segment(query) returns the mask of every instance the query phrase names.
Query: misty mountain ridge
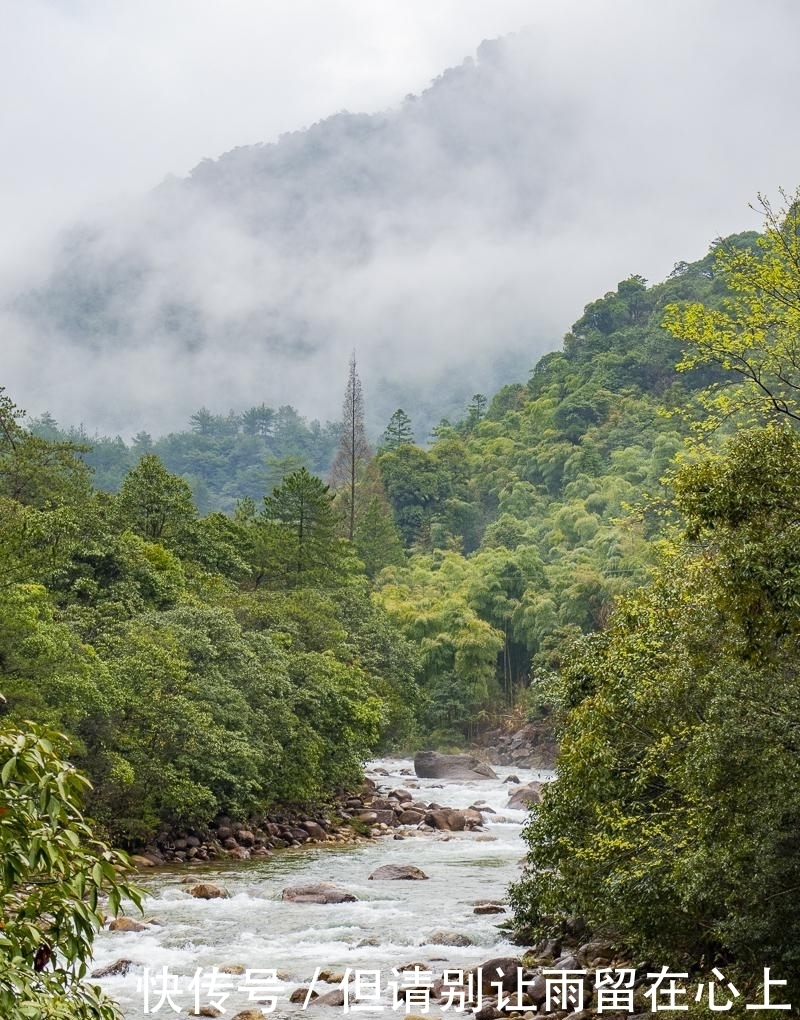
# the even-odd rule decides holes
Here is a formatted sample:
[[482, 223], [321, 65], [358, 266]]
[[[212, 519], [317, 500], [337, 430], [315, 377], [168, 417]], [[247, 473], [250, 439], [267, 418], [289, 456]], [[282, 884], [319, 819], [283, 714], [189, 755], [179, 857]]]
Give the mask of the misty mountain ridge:
[[109, 431], [174, 428], [200, 405], [219, 413], [260, 403], [291, 403], [310, 418], [337, 419], [349, 355], [355, 349], [373, 431], [379, 431], [398, 405], [411, 413], [421, 438], [441, 416], [459, 415], [474, 392], [490, 393], [525, 374], [541, 354], [556, 347], [567, 324], [586, 300], [640, 267], [616, 273], [603, 224], [615, 222], [614, 244], [624, 246], [632, 228], [642, 229], [642, 195], [631, 186], [619, 204], [629, 171], [597, 165], [597, 112], [603, 101], [554, 78], [540, 39], [530, 31], [480, 45], [476, 56], [445, 72], [418, 96], [409, 96], [395, 109], [375, 114], [340, 113], [271, 143], [243, 146], [201, 163], [184, 179], [170, 178], [137, 202], [109, 209], [97, 221], [78, 225], [62, 237], [46, 279], [14, 302], [13, 326], [31, 350], [47, 350], [37, 383], [45, 406], [59, 417]]

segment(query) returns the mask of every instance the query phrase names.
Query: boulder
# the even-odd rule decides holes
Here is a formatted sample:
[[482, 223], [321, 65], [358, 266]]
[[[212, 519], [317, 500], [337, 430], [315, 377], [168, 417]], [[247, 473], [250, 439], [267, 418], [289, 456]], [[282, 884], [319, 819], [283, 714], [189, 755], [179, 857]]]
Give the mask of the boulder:
[[502, 1011], [495, 1005], [489, 1002], [474, 1013], [474, 1020], [496, 1020], [504, 1015]]
[[328, 837], [324, 828], [318, 823], [312, 820], [306, 820], [301, 823], [302, 828], [306, 831], [311, 839], [318, 841], [327, 841]]
[[399, 814], [398, 819], [399, 822], [404, 825], [416, 825], [424, 819], [425, 812], [414, 808], [406, 808]]
[[541, 792], [542, 784], [538, 782], [531, 782], [531, 783], [521, 786], [514, 790], [509, 797], [507, 807], [519, 809], [523, 809], [541, 803]]
[[155, 862], [148, 857], [141, 855], [134, 854], [130, 858], [135, 867], [139, 869], [147, 868], [155, 866]]
[[109, 924], [109, 931], [134, 932], [139, 932], [146, 931], [148, 926], [146, 924], [125, 916], [121, 916], [112, 920]]
[[209, 900], [219, 898], [228, 898], [230, 893], [220, 887], [210, 883], [200, 883], [187, 890], [190, 895], [196, 898]]
[[345, 1001], [345, 991], [340, 988], [336, 988], [328, 992], [320, 995], [314, 999], [314, 1005], [327, 1005], [339, 1007], [343, 1006]]
[[447, 755], [432, 751], [421, 751], [416, 754], [414, 760], [414, 767], [417, 777], [426, 778], [457, 780], [470, 780], [499, 778], [490, 766], [471, 755]]
[[216, 1018], [223, 1015], [222, 1010], [210, 1004], [203, 1004], [198, 1009], [190, 1011], [189, 1015], [193, 1016], [211, 1018]]
[[328, 984], [342, 985], [346, 976], [344, 972], [326, 968], [319, 971], [318, 978], [319, 980]]
[[423, 819], [425, 823], [433, 828], [444, 831], [463, 831], [466, 826], [466, 820], [464, 812], [446, 808], [440, 808], [428, 812]]
[[336, 904], [346, 902], [355, 902], [357, 898], [351, 893], [331, 883], [319, 882], [285, 888], [282, 892], [281, 898], [290, 902], [324, 904]]
[[420, 869], [412, 865], [396, 864], [388, 864], [377, 868], [374, 872], [369, 875], [369, 880], [423, 880], [429, 877]]
[[388, 826], [395, 826], [399, 824], [399, 822], [394, 810], [390, 808], [388, 809], [377, 809], [373, 812], [376, 816], [376, 820], [378, 824], [384, 824]]
[[127, 975], [131, 968], [138, 966], [135, 962], [125, 958], [120, 958], [112, 963], [91, 972], [91, 978], [104, 978], [114, 976], [123, 976]]
[[522, 966], [522, 962], [519, 958], [501, 957], [488, 960], [480, 965], [481, 986], [484, 993], [496, 992], [499, 984], [505, 992], [517, 989], [518, 969]]
[[495, 903], [485, 903], [474, 906], [473, 913], [477, 915], [487, 915], [505, 913], [507, 909], [503, 906]]
[[576, 955], [585, 967], [588, 961], [592, 961], [598, 959], [609, 962], [615, 958], [616, 950], [614, 946], [607, 942], [598, 940], [589, 942], [581, 946], [577, 951]]
[[466, 936], [458, 932], [442, 930], [433, 933], [425, 940], [430, 944], [443, 945], [457, 947], [465, 947], [470, 946], [474, 943]]

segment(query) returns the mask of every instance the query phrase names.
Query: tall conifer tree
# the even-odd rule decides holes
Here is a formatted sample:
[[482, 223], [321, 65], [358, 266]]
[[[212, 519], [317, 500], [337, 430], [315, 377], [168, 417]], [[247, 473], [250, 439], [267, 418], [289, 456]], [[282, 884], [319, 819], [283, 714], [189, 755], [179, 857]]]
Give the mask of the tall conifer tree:
[[366, 466], [373, 455], [366, 436], [363, 390], [357, 371], [355, 351], [350, 358], [347, 384], [343, 406], [342, 431], [339, 446], [332, 466], [331, 479], [332, 487], [339, 493], [345, 506], [346, 534], [350, 541], [354, 540], [356, 521], [356, 489], [360, 470]]

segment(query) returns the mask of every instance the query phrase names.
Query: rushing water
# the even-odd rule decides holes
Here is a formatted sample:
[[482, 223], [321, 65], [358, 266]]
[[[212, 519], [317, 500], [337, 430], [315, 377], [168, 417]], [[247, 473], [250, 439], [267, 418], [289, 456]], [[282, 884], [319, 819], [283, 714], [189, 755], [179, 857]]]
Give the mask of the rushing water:
[[[512, 786], [502, 780], [513, 771], [523, 781], [550, 778], [550, 773], [498, 767], [499, 780], [456, 782], [415, 779], [410, 761], [386, 760], [372, 763], [390, 772], [389, 777], [369, 772], [383, 790], [405, 786], [420, 800], [460, 808], [479, 802], [494, 809], [483, 832], [440, 833], [340, 847], [316, 847], [277, 852], [271, 859], [168, 868], [142, 875], [141, 883], [146, 889], [145, 915], [161, 922], [140, 933], [102, 932], [95, 942], [95, 968], [125, 957], [137, 964], [125, 975], [102, 980], [105, 991], [120, 1002], [127, 1020], [156, 1016], [183, 1016], [194, 1006], [195, 992], [187, 986], [199, 971], [200, 1003], [210, 1002], [208, 983], [213, 968], [236, 965], [255, 970], [275, 969], [276, 1017], [299, 1010], [287, 1001], [291, 990], [309, 984], [317, 968], [379, 971], [390, 979], [392, 968], [416, 961], [438, 973], [445, 967], [469, 967], [491, 957], [516, 953], [497, 926], [506, 915], [475, 915], [473, 906], [481, 900], [503, 901], [525, 850], [519, 834], [526, 812], [506, 808]], [[280, 900], [281, 890], [288, 885], [321, 881], [333, 882], [353, 893], [358, 901], [331, 905], [297, 904]], [[427, 881], [369, 881], [368, 876], [377, 866], [390, 863], [417, 865], [429, 876]], [[227, 975], [229, 997], [221, 1002], [227, 1018], [244, 1008], [257, 1008], [248, 991], [235, 990], [246, 979]], [[218, 883], [230, 893], [229, 899], [201, 900], [188, 895], [186, 879]], [[430, 943], [430, 936], [445, 929], [467, 936], [472, 945], [460, 948]], [[176, 991], [159, 1005], [165, 979]], [[152, 989], [147, 1013], [142, 986], [146, 979]], [[333, 986], [321, 984], [318, 991], [329, 991]]]

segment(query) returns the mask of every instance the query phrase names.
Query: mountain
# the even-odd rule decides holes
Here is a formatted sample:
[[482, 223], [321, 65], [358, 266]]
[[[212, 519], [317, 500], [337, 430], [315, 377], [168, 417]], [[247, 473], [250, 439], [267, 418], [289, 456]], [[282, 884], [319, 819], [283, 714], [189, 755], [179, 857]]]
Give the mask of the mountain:
[[[247, 145], [200, 163], [185, 179], [170, 178], [138, 200], [118, 203], [64, 234], [36, 285], [13, 301], [11, 334], [17, 363], [32, 365], [28, 386], [8, 379], [33, 413], [51, 410], [59, 420], [131, 435], [143, 427], [162, 432], [182, 425], [200, 405], [220, 414], [252, 406], [290, 403], [309, 419], [337, 419], [350, 355], [355, 350], [366, 393], [369, 424], [376, 435], [399, 405], [412, 415], [420, 439], [441, 416], [459, 416], [474, 392], [490, 393], [524, 374], [540, 355], [556, 347], [576, 308], [633, 272], [651, 273], [656, 250], [660, 275], [708, 241], [707, 218], [722, 200], [719, 180], [686, 179], [684, 152], [664, 141], [688, 125], [682, 99], [697, 89], [697, 67], [673, 67], [652, 39], [621, 64], [585, 46], [575, 54], [553, 53], [542, 35], [529, 31], [481, 44], [476, 55], [442, 74], [428, 89], [387, 111], [368, 115], [343, 112], [268, 144]], [[710, 84], [703, 95], [715, 106], [715, 133], [703, 150], [710, 165], [731, 140], [725, 104], [737, 101]], [[763, 181], [759, 180], [735, 202], [741, 210]]]

